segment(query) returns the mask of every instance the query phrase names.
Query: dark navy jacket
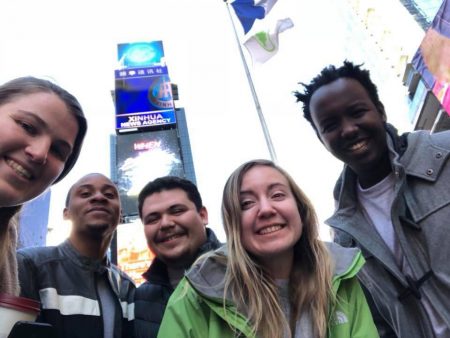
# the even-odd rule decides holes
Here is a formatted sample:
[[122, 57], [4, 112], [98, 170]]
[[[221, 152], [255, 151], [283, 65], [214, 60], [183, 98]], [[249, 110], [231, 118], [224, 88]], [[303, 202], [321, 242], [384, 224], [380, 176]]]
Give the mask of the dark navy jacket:
[[[161, 260], [155, 258], [147, 271], [142, 276], [147, 280], [143, 284], [136, 289], [135, 298], [135, 332], [137, 338], [156, 338], [158, 333], [167, 303], [174, 290], [170, 283], [166, 266]], [[199, 249], [196, 258], [202, 254], [216, 249], [222, 245], [216, 237], [214, 233], [211, 229], [207, 228], [207, 241]]]

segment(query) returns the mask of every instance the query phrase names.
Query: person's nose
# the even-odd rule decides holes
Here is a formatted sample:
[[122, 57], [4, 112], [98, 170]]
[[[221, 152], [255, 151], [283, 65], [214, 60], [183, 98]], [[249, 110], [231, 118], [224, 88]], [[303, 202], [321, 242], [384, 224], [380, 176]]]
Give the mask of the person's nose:
[[160, 229], [163, 230], [168, 229], [174, 227], [175, 224], [171, 216], [166, 214], [164, 214], [161, 216]]
[[358, 129], [358, 127], [356, 123], [350, 119], [346, 119], [344, 118], [341, 122], [341, 136], [344, 138], [350, 138], [354, 137], [357, 133]]
[[51, 145], [51, 141], [48, 137], [42, 136], [41, 137], [37, 137], [33, 139], [30, 143], [25, 149], [26, 153], [33, 162], [40, 164], [46, 164], [48, 155]]
[[100, 202], [104, 203], [104, 202], [108, 201], [108, 200], [101, 191], [96, 191], [92, 194], [91, 198], [91, 202]]
[[259, 201], [259, 205], [258, 216], [261, 217], [266, 218], [264, 217], [269, 217], [275, 214], [276, 211], [275, 210], [271, 201], [267, 198], [261, 198]]

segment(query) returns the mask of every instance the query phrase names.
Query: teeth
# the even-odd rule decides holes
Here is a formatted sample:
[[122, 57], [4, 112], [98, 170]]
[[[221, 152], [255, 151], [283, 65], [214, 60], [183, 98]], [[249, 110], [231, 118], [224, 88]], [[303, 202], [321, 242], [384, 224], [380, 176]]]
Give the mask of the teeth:
[[263, 229], [258, 232], [263, 235], [271, 233], [276, 231], [282, 228], [282, 226], [280, 225], [272, 225], [274, 226], [270, 226]]
[[169, 237], [164, 239], [164, 240], [162, 241], [167, 242], [182, 236], [183, 235], [176, 234], [174, 235], [173, 235]]
[[354, 151], [358, 150], [365, 146], [366, 143], [363, 141], [364, 142], [359, 142], [355, 144], [350, 147], [351, 150]]
[[28, 179], [31, 179], [31, 174], [24, 168], [19, 164], [7, 158], [6, 163], [20, 175]]

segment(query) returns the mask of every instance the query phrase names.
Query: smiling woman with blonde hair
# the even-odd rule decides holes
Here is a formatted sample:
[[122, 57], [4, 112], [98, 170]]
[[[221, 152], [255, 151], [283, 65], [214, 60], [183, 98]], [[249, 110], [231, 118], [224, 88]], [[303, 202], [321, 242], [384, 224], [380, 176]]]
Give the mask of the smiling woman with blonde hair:
[[193, 266], [170, 299], [158, 337], [237, 337], [288, 338], [307, 337], [321, 338], [328, 337], [378, 337], [365, 297], [355, 276], [365, 262], [358, 249], [346, 249], [332, 243], [324, 243], [318, 237], [318, 221], [312, 204], [295, 182], [282, 168], [267, 160], [254, 160], [243, 164], [232, 173], [225, 185], [222, 203], [222, 214], [227, 240], [226, 246], [199, 259]]

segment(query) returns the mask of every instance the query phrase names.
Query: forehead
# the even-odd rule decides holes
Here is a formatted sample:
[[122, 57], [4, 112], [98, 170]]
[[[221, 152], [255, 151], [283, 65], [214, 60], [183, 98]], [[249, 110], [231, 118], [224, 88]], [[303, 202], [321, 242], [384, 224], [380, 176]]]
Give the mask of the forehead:
[[356, 100], [361, 101], [371, 101], [370, 97], [367, 91], [359, 81], [351, 78], [340, 78], [330, 83], [322, 86], [315, 91], [312, 96], [310, 102], [310, 109], [312, 114], [319, 112], [322, 109], [340, 105], [352, 103]]
[[287, 179], [280, 171], [275, 168], [261, 165], [257, 165], [246, 172], [243, 177], [241, 185], [241, 190], [252, 189], [259, 187], [273, 186], [275, 184], [280, 184], [285, 186], [289, 186], [289, 183]]
[[148, 210], [154, 210], [162, 208], [169, 207], [172, 205], [178, 204], [191, 205], [195, 205], [189, 198], [187, 194], [184, 190], [179, 188], [174, 188], [176, 189], [164, 190], [159, 192], [155, 192], [145, 198], [143, 205], [143, 209]]
[[108, 178], [102, 175], [98, 174], [91, 174], [93, 175], [88, 175], [82, 178], [76, 183], [74, 185], [72, 190], [76, 190], [84, 187], [105, 188], [111, 188], [115, 190], [117, 190], [117, 189], [113, 182]]

